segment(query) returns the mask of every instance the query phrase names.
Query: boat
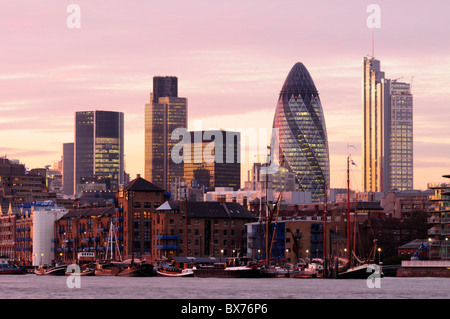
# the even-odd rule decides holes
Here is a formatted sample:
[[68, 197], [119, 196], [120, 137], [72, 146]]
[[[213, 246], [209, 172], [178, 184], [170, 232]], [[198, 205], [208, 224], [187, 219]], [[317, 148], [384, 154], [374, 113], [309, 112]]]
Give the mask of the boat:
[[65, 265], [61, 265], [49, 266], [44, 265], [37, 267], [34, 271], [36, 275], [40, 275], [57, 276], [63, 276], [65, 275], [67, 266]]
[[19, 267], [12, 263], [8, 257], [0, 257], [0, 275], [10, 275], [25, 274], [25, 272]]
[[116, 276], [120, 271], [121, 270], [119, 265], [114, 264], [110, 262], [102, 262], [98, 261], [96, 264], [94, 271], [94, 275], [97, 276]]
[[120, 271], [117, 274], [117, 276], [128, 277], [144, 277], [155, 276], [154, 268], [152, 264], [146, 262], [145, 260], [141, 261], [137, 261], [133, 260], [126, 260], [122, 262], [112, 263], [118, 265]]
[[80, 267], [80, 272], [76, 272], [75, 269], [71, 269], [74, 271], [70, 272], [66, 269], [65, 275], [70, 275], [89, 276], [94, 276], [95, 274], [95, 266], [94, 268], [93, 264], [85, 264], [81, 266]]
[[194, 277], [207, 278], [211, 277], [226, 278], [259, 278], [265, 275], [259, 267], [253, 267], [249, 265], [245, 266], [229, 266], [225, 263], [215, 263], [212, 265], [196, 265], [193, 269]]
[[156, 269], [156, 273], [158, 276], [169, 277], [193, 277], [194, 275], [193, 268], [178, 268], [171, 265], [161, 265]]
[[[378, 240], [374, 239], [371, 251], [366, 259], [362, 260], [358, 258], [355, 252], [356, 230], [357, 221], [356, 216], [357, 206], [355, 201], [354, 222], [353, 236], [351, 236], [350, 215], [350, 177], [349, 179], [350, 163], [350, 154], [347, 158], [347, 242], [348, 248], [347, 250], [350, 254], [345, 267], [339, 267], [339, 260], [336, 260], [335, 267], [335, 278], [344, 279], [367, 279], [375, 271], [376, 273], [378, 265], [373, 264]], [[382, 276], [381, 269], [376, 275]], [[353, 247], [351, 243], [353, 237]]]

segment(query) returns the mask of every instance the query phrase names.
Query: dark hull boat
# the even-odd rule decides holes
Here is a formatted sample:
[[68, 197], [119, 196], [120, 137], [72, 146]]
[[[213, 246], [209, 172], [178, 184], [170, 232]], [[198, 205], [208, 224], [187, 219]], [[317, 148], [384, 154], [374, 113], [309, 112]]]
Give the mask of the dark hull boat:
[[37, 275], [44, 276], [42, 275], [49, 276], [64, 276], [66, 272], [66, 268], [68, 268], [64, 265], [60, 265], [62, 266], [47, 267], [39, 266], [39, 267], [35, 269], [35, 274]]

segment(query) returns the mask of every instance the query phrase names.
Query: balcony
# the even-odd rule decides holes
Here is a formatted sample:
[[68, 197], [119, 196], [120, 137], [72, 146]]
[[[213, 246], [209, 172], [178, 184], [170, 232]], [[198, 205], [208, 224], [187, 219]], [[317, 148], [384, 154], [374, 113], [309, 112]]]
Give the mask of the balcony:
[[427, 223], [430, 224], [437, 224], [441, 222], [440, 219], [441, 218], [434, 217], [430, 217], [432, 218], [427, 218]]
[[161, 250], [175, 250], [179, 248], [179, 245], [156, 245], [156, 249]]
[[174, 240], [175, 240], [179, 239], [179, 235], [156, 235], [156, 239]]
[[441, 218], [440, 221], [442, 224], [446, 224], [450, 223], [450, 218], [448, 217], [443, 217], [445, 218]]
[[429, 234], [427, 235], [439, 235], [441, 234], [441, 230], [436, 228], [430, 228], [432, 229], [428, 229], [427, 233]]

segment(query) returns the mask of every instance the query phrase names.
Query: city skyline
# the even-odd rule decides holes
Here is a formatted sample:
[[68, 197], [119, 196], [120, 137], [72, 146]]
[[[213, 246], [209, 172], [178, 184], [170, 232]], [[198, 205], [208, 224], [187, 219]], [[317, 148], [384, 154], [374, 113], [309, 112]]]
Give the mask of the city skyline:
[[[65, 2], [46, 6], [27, 2], [19, 4], [4, 4], [3, 12], [6, 18], [1, 21], [5, 46], [0, 79], [3, 93], [0, 102], [0, 154], [19, 160], [30, 168], [42, 167], [60, 159], [63, 144], [73, 141], [73, 113], [87, 109], [106, 109], [125, 113], [125, 148], [126, 170], [132, 176], [144, 173], [144, 102], [152, 88], [152, 80], [154, 75], [173, 75], [179, 78], [179, 95], [189, 99], [189, 130], [193, 129], [194, 120], [202, 120], [203, 129], [271, 128], [280, 86], [291, 66], [299, 60], [306, 65], [320, 91], [329, 139], [331, 174], [331, 187], [345, 187], [345, 158], [349, 150], [357, 165], [352, 187], [361, 190], [362, 115], [361, 108], [361, 59], [371, 52], [372, 31], [366, 26], [367, 7], [371, 2], [352, 1], [337, 4], [330, 1], [320, 4], [269, 1], [229, 3], [214, 4], [194, 1], [187, 4], [177, 3], [179, 10], [172, 10], [174, 3], [132, 1], [126, 4], [78, 1], [81, 11], [81, 29], [69, 29], [66, 24], [67, 15]], [[447, 41], [443, 41], [450, 28], [445, 22], [449, 4], [441, 0], [438, 7], [424, 6], [418, 1], [392, 4], [386, 1], [378, 1], [381, 11], [381, 28], [375, 30], [375, 57], [383, 62], [383, 69], [390, 78], [404, 77], [402, 81], [411, 82], [414, 99], [414, 189], [426, 189], [426, 183], [440, 180], [449, 171], [450, 141], [443, 133], [450, 112], [446, 106], [450, 91], [445, 85], [449, 82], [450, 52]], [[253, 162], [249, 162], [240, 175], [244, 176]]]

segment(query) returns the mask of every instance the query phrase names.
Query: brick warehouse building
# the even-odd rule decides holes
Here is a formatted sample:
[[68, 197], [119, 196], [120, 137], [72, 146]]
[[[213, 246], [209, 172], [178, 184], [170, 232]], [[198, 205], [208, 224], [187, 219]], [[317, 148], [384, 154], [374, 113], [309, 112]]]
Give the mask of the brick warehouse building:
[[114, 245], [115, 259], [118, 260], [118, 252], [122, 253], [123, 247], [121, 243], [122, 235], [121, 228], [123, 217], [122, 212], [119, 208], [111, 207], [101, 207], [99, 208], [76, 209], [71, 210], [61, 218], [55, 222], [55, 233], [53, 241], [54, 245], [55, 259], [70, 264], [77, 260], [79, 252], [91, 252], [95, 253], [95, 258], [100, 259], [106, 259], [106, 254], [110, 255], [111, 251], [109, 242], [111, 229], [117, 235], [118, 243]]
[[144, 258], [148, 261], [152, 260], [151, 237], [152, 226], [151, 219], [156, 212], [156, 209], [165, 201], [165, 190], [137, 175], [137, 178], [132, 181], [117, 192], [116, 197], [119, 208], [123, 210], [123, 254], [125, 259], [129, 259], [133, 257], [133, 248], [134, 250], [134, 257], [140, 258]]
[[153, 228], [152, 233], [153, 237], [152, 242], [153, 254], [156, 258], [183, 256], [206, 257], [246, 256], [247, 252], [247, 233], [246, 224], [258, 220], [253, 214], [238, 203], [222, 202], [202, 202], [168, 201], [159, 207], [152, 221]]

